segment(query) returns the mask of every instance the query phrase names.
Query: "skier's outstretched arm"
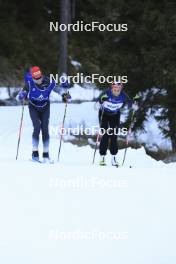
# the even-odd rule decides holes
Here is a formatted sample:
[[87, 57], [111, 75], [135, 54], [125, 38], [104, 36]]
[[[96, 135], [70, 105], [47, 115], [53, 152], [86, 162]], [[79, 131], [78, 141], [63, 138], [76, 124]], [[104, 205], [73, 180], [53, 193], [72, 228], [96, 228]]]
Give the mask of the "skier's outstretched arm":
[[98, 98], [97, 102], [100, 102], [98, 103], [103, 104], [105, 100], [106, 101], [108, 99], [107, 90], [106, 88], [106, 90], [102, 92]]
[[54, 92], [60, 94], [58, 95], [62, 95], [65, 91], [65, 90], [62, 86], [56, 85], [53, 89]]

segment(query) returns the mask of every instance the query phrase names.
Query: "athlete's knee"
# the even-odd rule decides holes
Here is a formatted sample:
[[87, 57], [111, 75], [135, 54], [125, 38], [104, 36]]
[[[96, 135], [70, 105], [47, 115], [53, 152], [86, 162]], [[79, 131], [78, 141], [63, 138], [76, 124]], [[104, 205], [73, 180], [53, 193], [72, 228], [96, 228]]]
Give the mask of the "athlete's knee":
[[41, 128], [39, 124], [35, 124], [37, 125], [34, 125], [33, 135], [38, 137], [40, 133], [40, 130]]

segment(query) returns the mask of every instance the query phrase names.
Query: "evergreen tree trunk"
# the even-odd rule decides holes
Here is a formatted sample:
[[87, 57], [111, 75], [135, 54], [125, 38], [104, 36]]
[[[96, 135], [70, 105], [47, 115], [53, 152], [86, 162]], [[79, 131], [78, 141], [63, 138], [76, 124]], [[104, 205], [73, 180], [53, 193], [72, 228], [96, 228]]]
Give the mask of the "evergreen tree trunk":
[[11, 97], [11, 89], [9, 88], [7, 88], [8, 93], [9, 97], [10, 99]]
[[[68, 48], [68, 32], [67, 30], [65, 31], [60, 31], [59, 40], [59, 71], [58, 71], [61, 76], [64, 72], [65, 73], [67, 74], [68, 69], [67, 68]], [[70, 0], [60, 0], [60, 24], [68, 24], [70, 19]]]
[[72, 0], [71, 3], [71, 14], [73, 21], [75, 18], [76, 4], [76, 0]]

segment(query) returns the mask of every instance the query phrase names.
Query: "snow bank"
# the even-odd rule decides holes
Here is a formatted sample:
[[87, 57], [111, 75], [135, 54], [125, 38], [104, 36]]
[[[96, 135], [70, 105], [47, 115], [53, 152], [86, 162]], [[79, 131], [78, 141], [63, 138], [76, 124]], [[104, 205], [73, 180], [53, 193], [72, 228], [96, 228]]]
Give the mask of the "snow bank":
[[0, 100], [4, 100], [9, 99], [9, 97], [8, 88], [2, 87], [0, 87]]
[[[74, 100], [85, 101], [91, 101], [98, 97], [101, 91], [100, 91], [93, 86], [86, 86], [86, 85], [83, 87], [77, 84], [73, 84], [75, 85], [69, 89], [70, 94], [71, 94], [73, 102]], [[51, 101], [61, 101], [61, 97], [56, 94], [57, 93], [52, 92], [51, 95]]]
[[[69, 89], [69, 91], [72, 97], [72, 100], [87, 101], [91, 101], [98, 97], [101, 91], [100, 92], [96, 87], [91, 85], [87, 85], [81, 86], [77, 84], [73, 84], [75, 85]], [[0, 87], [0, 100], [4, 100], [9, 99], [8, 88], [4, 87]], [[61, 96], [59, 96], [54, 92], [52, 92], [50, 96], [51, 101], [60, 101], [62, 100]], [[14, 91], [14, 88], [10, 88], [13, 89]], [[19, 89], [20, 91], [20, 88]]]

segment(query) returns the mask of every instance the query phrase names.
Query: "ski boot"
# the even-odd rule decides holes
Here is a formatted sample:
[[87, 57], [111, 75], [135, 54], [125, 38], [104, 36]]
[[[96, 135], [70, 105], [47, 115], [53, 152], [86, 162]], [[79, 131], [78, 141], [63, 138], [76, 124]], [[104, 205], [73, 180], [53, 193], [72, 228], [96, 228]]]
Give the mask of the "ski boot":
[[52, 164], [54, 163], [54, 161], [50, 159], [49, 154], [48, 152], [43, 152], [43, 163], [47, 163]]
[[105, 156], [103, 155], [101, 155], [101, 158], [99, 164], [101, 166], [106, 166]]
[[112, 166], [114, 166], [119, 167], [119, 163], [117, 162], [116, 157], [117, 156], [113, 155], [111, 157], [111, 162]]
[[32, 161], [36, 162], [40, 162], [39, 156], [39, 152], [37, 151], [33, 151], [32, 154]]

